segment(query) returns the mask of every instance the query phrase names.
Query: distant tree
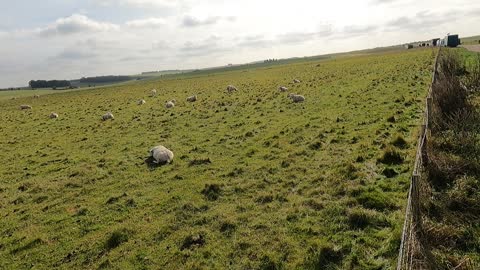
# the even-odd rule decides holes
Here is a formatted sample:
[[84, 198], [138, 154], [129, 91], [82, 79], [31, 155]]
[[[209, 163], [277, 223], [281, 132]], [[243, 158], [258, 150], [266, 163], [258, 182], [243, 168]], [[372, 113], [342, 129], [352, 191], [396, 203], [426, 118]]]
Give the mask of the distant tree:
[[71, 85], [70, 81], [66, 80], [52, 80], [48, 81], [44, 80], [31, 80], [30, 82], [29, 80], [29, 85], [32, 89], [39, 88], [59, 88], [70, 87]]

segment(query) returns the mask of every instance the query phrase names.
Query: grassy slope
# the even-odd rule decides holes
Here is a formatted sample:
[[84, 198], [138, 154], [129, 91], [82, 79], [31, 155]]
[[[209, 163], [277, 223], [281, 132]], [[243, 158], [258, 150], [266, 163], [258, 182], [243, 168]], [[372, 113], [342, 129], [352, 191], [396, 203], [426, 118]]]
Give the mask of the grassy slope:
[[71, 91], [73, 90], [50, 90], [52, 89], [46, 90], [41, 89], [43, 90], [35, 89], [37, 90], [12, 90], [0, 91], [0, 100], [6, 100], [14, 98], [28, 97], [32, 97], [35, 95], [41, 95], [39, 96], [50, 94], [64, 92]]
[[[1, 122], [0, 163], [0, 259], [7, 268], [28, 268], [33, 265], [84, 268], [103, 266], [176, 269], [197, 267], [213, 269], [263, 267], [283, 264], [287, 269], [307, 267], [310, 262], [322, 266], [326, 245], [332, 246], [329, 259], [344, 268], [393, 267], [397, 254], [416, 135], [422, 104], [430, 79], [433, 51], [426, 49], [272, 67], [213, 74], [189, 78], [181, 77], [101, 89], [78, 91], [45, 96], [39, 99], [27, 98], [0, 101]], [[391, 179], [381, 176], [384, 166], [376, 160], [396, 134], [402, 134], [410, 144], [402, 153], [407, 159], [403, 164], [392, 166], [400, 175]], [[149, 148], [160, 143], [173, 150], [176, 156], [174, 164], [150, 170], [143, 162]], [[280, 85], [288, 85], [290, 91], [305, 95], [307, 100], [304, 104], [293, 104], [276, 89]], [[201, 192], [207, 184], [218, 184], [221, 190], [218, 200], [207, 200]], [[182, 248], [188, 236], [201, 235], [206, 243]], [[106, 244], [113, 231], [118, 231], [120, 246]], [[111, 110], [116, 117], [114, 121], [100, 122], [100, 115]], [[174, 97], [179, 104], [172, 110], [164, 109], [163, 102]], [[212, 164], [190, 166], [189, 161], [209, 157]], [[225, 94], [226, 84], [235, 84], [240, 90], [232, 94]], [[199, 102], [187, 105], [184, 98], [197, 93]], [[18, 104], [32, 104], [33, 111], [19, 111]], [[159, 88], [159, 98], [147, 97], [151, 88]], [[60, 119], [50, 120], [47, 116], [52, 110], [59, 113]], [[138, 98], [146, 98], [147, 105], [135, 105]], [[303, 82], [294, 86], [289, 82], [297, 77]], [[364, 216], [365, 222], [356, 221], [356, 216]], [[386, 120], [395, 115], [395, 123]]]

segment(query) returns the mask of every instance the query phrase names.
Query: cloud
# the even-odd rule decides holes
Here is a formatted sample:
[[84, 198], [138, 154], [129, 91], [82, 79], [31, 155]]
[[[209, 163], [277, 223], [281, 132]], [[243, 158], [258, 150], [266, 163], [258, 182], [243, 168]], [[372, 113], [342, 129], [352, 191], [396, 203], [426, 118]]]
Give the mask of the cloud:
[[91, 19], [86, 16], [78, 14], [70, 15], [72, 16], [57, 19], [55, 22], [44, 28], [39, 28], [34, 31], [39, 35], [43, 37], [47, 37], [59, 35], [69, 35], [78, 33], [93, 32], [102, 32], [107, 31], [118, 30], [119, 26], [111, 23], [105, 22], [99, 22]]
[[164, 19], [160, 18], [149, 18], [145, 19], [141, 19], [128, 21], [124, 24], [126, 24], [126, 26], [138, 28], [156, 28], [162, 26], [163, 26], [167, 23], [166, 22]]
[[275, 41], [272, 39], [270, 39], [263, 35], [253, 35], [249, 36], [246, 36], [240, 39], [240, 40], [237, 44], [237, 46], [242, 47], [264, 48], [270, 47], [274, 45]]
[[116, 5], [125, 6], [129, 6], [139, 8], [171, 8], [175, 7], [184, 1], [161, 0], [90, 0], [90, 2], [98, 5], [104, 7], [111, 7]]
[[81, 49], [67, 49], [51, 59], [56, 60], [76, 60], [92, 58], [99, 56], [95, 53]]
[[187, 57], [196, 56], [206, 56], [217, 53], [220, 53], [231, 50], [233, 49], [226, 47], [219, 44], [223, 39], [217, 36], [213, 35], [203, 40], [198, 42], [194, 42], [190, 41], [185, 42], [183, 46], [179, 48], [179, 54], [178, 56], [183, 58]]
[[200, 19], [189, 15], [185, 15], [182, 21], [182, 26], [187, 27], [193, 27], [216, 24], [222, 20], [229, 21], [231, 21], [230, 22], [235, 20], [235, 17], [231, 16], [224, 17], [218, 16], [214, 16], [208, 17], [204, 19]]
[[369, 3], [373, 5], [389, 4], [394, 2], [398, 2], [400, 0], [374, 0]]
[[350, 26], [345, 26], [343, 30], [343, 34], [344, 34], [348, 37], [358, 36], [371, 33], [372, 32], [378, 29], [378, 26], [369, 25], [365, 26], [353, 25], [348, 25]]

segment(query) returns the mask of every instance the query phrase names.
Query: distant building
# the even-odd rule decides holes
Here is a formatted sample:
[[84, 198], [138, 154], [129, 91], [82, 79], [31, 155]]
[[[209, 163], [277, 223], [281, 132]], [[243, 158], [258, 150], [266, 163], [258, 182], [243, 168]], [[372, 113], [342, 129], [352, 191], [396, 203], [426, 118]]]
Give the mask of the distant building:
[[432, 47], [433, 46], [439, 46], [439, 43], [440, 39], [439, 38], [435, 38], [431, 40]]
[[441, 39], [440, 42], [440, 46], [447, 47], [457, 47], [459, 44], [460, 46], [460, 40], [458, 36], [459, 35], [448, 35]]
[[412, 49], [413, 47], [413, 45], [411, 44], [406, 44], [404, 45], [405, 49]]

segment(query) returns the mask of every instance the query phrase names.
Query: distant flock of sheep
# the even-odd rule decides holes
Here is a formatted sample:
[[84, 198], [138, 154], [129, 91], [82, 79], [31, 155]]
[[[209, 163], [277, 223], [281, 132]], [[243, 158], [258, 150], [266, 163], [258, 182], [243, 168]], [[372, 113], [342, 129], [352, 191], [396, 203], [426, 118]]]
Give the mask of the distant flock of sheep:
[[[159, 164], [167, 164], [172, 162], [174, 155], [172, 151], [161, 145], [153, 147], [149, 152], [151, 158], [152, 157], [154, 163]], [[289, 98], [295, 103], [304, 102], [305, 98], [304, 96], [290, 93], [286, 96]], [[176, 102], [175, 98], [171, 100], [166, 102], [165, 106], [167, 109], [175, 107]], [[114, 116], [111, 112], [107, 112], [102, 116], [102, 120], [105, 121], [110, 119], [113, 120]], [[238, 90], [234, 85], [228, 85], [226, 89], [228, 93], [232, 93]], [[186, 102], [193, 102], [197, 101], [197, 96], [193, 95], [186, 98]], [[32, 109], [32, 106], [28, 105], [20, 105], [20, 110], [25, 110]], [[58, 118], [59, 116], [57, 113], [53, 112], [49, 115], [49, 118], [54, 119]], [[281, 92], [287, 92], [288, 88], [284, 86], [281, 86], [277, 89]], [[143, 105], [147, 102], [143, 99], [139, 99], [137, 103], [139, 105]], [[157, 90], [153, 89], [150, 93], [151, 93], [151, 97], [155, 97], [157, 94]], [[293, 83], [300, 83], [300, 80], [294, 78]], [[39, 95], [34, 95], [34, 98], [39, 98]]]

